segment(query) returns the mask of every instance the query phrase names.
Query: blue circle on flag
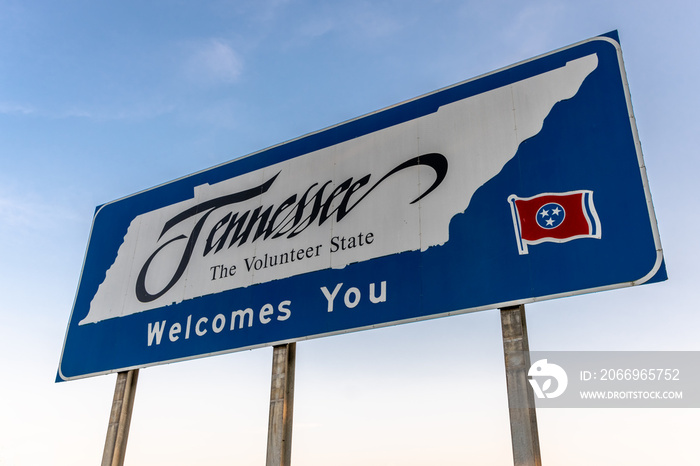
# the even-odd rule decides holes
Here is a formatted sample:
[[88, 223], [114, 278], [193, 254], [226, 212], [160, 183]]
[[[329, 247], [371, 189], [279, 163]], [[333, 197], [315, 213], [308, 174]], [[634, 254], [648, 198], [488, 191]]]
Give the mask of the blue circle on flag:
[[557, 203], [552, 202], [544, 205], [537, 211], [537, 222], [539, 226], [545, 229], [552, 229], [558, 227], [563, 222], [565, 215], [565, 211], [561, 205]]

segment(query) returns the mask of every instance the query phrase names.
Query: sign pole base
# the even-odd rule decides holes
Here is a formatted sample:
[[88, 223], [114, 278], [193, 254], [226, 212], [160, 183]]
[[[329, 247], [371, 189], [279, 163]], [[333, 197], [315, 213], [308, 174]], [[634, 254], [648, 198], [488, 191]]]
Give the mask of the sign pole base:
[[524, 305], [501, 308], [501, 317], [510, 419], [514, 466], [541, 466], [541, 461], [534, 395], [532, 388], [528, 381], [528, 371], [531, 366]]
[[292, 427], [294, 390], [295, 361], [296, 357], [296, 342], [283, 345], [275, 346], [273, 350], [272, 378], [271, 385], [269, 420], [266, 466], [290, 466], [291, 462]]
[[105, 444], [101, 466], [123, 466], [135, 396], [139, 370], [132, 370], [118, 373]]

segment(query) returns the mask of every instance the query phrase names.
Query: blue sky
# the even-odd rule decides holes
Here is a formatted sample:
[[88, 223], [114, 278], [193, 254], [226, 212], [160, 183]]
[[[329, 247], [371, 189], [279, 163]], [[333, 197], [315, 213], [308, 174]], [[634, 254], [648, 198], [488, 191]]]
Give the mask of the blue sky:
[[[698, 223], [694, 189], [699, 168], [697, 138], [700, 6], [694, 1], [416, 1], [317, 2], [296, 0], [103, 2], [0, 1], [0, 291], [0, 465], [95, 464], [101, 455], [116, 375], [59, 384], [53, 383], [95, 206], [296, 137], [611, 30], [618, 29], [670, 279], [664, 283], [534, 304], [527, 307], [532, 350], [698, 350]], [[302, 465], [512, 464], [498, 311], [483, 312], [299, 343], [293, 461]], [[269, 348], [141, 370], [126, 464], [262, 464], [265, 452], [271, 352]], [[700, 464], [696, 447], [698, 410], [549, 410], [538, 411], [544, 464], [591, 465]]]

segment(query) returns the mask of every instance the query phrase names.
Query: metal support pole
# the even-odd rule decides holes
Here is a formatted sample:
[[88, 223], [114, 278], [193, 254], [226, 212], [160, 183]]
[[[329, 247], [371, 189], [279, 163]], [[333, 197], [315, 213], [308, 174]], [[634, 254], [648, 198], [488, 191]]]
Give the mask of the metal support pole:
[[123, 466], [132, 413], [139, 370], [137, 369], [118, 373], [105, 444], [101, 466]]
[[296, 342], [273, 347], [273, 356], [268, 435], [266, 466], [290, 466], [291, 460], [292, 428], [296, 347]]
[[528, 371], [531, 366], [524, 305], [520, 305], [501, 309], [501, 316], [507, 386], [514, 464], [516, 466], [541, 466], [541, 461], [534, 396], [533, 390], [528, 381]]

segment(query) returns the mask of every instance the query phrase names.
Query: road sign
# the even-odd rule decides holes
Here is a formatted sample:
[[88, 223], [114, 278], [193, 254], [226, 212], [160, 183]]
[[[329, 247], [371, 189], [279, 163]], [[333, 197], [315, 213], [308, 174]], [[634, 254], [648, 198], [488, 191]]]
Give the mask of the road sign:
[[97, 207], [80, 281], [67, 333], [57, 379], [64, 380], [381, 326], [663, 280], [665, 269], [616, 32], [608, 34], [503, 69]]

